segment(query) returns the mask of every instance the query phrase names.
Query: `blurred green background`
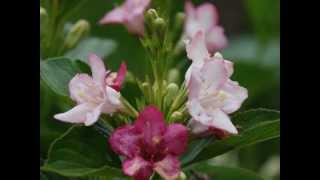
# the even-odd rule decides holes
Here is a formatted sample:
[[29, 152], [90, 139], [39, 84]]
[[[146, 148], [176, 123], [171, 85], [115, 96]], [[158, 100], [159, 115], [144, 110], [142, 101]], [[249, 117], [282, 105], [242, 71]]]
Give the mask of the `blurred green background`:
[[[249, 97], [244, 104], [240, 111], [261, 107], [280, 110], [280, 75], [279, 71], [280, 63], [279, 33], [280, 11], [280, 0], [212, 0], [211, 1], [218, 9], [220, 17], [220, 23], [225, 29], [226, 34], [229, 40], [229, 46], [222, 51], [223, 56], [235, 63], [235, 72], [232, 78], [248, 89], [249, 93]], [[123, 26], [119, 25], [100, 26], [97, 22], [106, 12], [111, 10], [115, 5], [119, 5], [123, 1], [117, 0], [89, 0], [69, 21], [74, 22], [79, 19], [85, 19], [89, 21], [91, 25], [91, 29], [90, 36], [102, 38], [110, 39], [115, 41], [115, 50], [105, 58], [106, 63], [110, 69], [117, 69], [123, 59], [128, 63], [128, 68], [136, 75], [142, 77], [147, 70], [147, 64], [145, 52], [136, 36], [129, 34]], [[279, 179], [280, 170], [279, 163], [279, 139], [269, 141], [237, 151], [231, 152], [210, 161], [215, 164], [222, 164], [228, 166], [237, 166], [250, 169], [269, 179]], [[64, 131], [69, 126], [53, 120], [45, 123], [41, 122], [41, 158], [45, 160], [47, 150], [50, 142]], [[50, 111], [44, 112], [42, 117], [52, 117], [53, 114], [60, 111], [60, 108], [50, 107]], [[176, 12], [183, 11], [184, 1], [176, 0], [174, 10]], [[179, 63], [186, 69], [188, 65], [184, 56]], [[192, 1], [196, 4], [204, 2], [203, 0]]]

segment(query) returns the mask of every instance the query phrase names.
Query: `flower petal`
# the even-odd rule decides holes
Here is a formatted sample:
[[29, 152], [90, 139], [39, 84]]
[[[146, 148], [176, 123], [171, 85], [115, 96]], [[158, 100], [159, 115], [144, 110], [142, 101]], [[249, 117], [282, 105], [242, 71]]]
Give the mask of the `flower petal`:
[[163, 135], [163, 139], [162, 143], [164, 148], [167, 149], [167, 152], [173, 155], [177, 155], [178, 156], [180, 155], [186, 150], [188, 137], [188, 130], [184, 125], [180, 124], [170, 124], [168, 127], [166, 132], [164, 136]]
[[139, 115], [135, 123], [135, 127], [141, 132], [143, 133], [143, 140], [145, 148], [150, 154], [156, 153], [158, 150], [158, 146], [161, 141], [162, 137], [166, 131], [166, 127], [164, 117], [162, 113], [154, 106], [147, 106]]
[[[199, 102], [195, 100], [188, 102], [187, 106], [188, 106], [189, 111], [194, 120], [199, 122], [203, 125], [209, 127], [210, 127], [224, 131], [230, 134], [238, 134], [238, 132], [234, 125], [232, 123], [230, 119], [227, 114], [218, 108], [208, 110], [203, 108]], [[199, 128], [204, 129], [204, 126]], [[195, 130], [192, 131], [195, 132]]]
[[200, 30], [194, 35], [190, 43], [187, 43], [186, 48], [188, 58], [192, 60], [194, 64], [195, 63], [200, 65], [198, 66], [201, 66], [205, 59], [209, 58], [210, 56], [208, 51], [206, 47], [205, 36], [204, 32]]
[[102, 101], [103, 99], [103, 92], [102, 87], [95, 82], [89, 75], [85, 74], [78, 74], [74, 77], [73, 77], [69, 83], [69, 88], [71, 99], [75, 100], [78, 104], [87, 102], [98, 103]]
[[156, 171], [166, 180], [174, 180], [179, 177], [180, 173], [180, 163], [177, 157], [170, 155], [169, 155], [164, 158], [164, 159], [159, 162], [155, 163], [154, 166], [155, 171]]
[[206, 44], [209, 51], [210, 52], [212, 53], [222, 49], [226, 47], [228, 44], [227, 39], [224, 33], [224, 29], [220, 26], [215, 26], [211, 28], [210, 31], [207, 32], [206, 37]]
[[209, 127], [204, 125], [200, 122], [195, 120], [192, 118], [189, 122], [188, 126], [191, 127], [192, 131], [192, 133], [197, 134], [205, 134], [207, 131], [208, 133]]
[[121, 94], [112, 88], [107, 86], [106, 89], [106, 94], [103, 106], [102, 107], [102, 112], [107, 114], [111, 114], [117, 111], [122, 108], [122, 104], [120, 100]]
[[153, 171], [152, 166], [149, 162], [138, 156], [137, 156], [132, 159], [128, 160], [125, 160], [123, 164], [122, 165], [122, 169], [124, 173], [125, 174], [129, 176], [134, 176], [134, 179], [137, 180], [148, 180], [150, 176], [151, 176]]
[[213, 4], [209, 3], [204, 3], [202, 4], [196, 8], [196, 12], [197, 20], [202, 27], [207, 31], [211, 28], [209, 27], [215, 26], [218, 22], [218, 13], [216, 8]]
[[188, 97], [189, 99], [198, 98], [200, 94], [201, 86], [201, 81], [198, 69], [195, 67], [194, 67], [191, 65], [188, 70], [186, 74], [186, 81], [188, 88]]
[[86, 116], [86, 121], [84, 122], [85, 126], [90, 126], [96, 122], [96, 120], [97, 122], [102, 110], [103, 104], [101, 104], [97, 106], [92, 112], [88, 112]]
[[128, 158], [132, 158], [140, 152], [140, 148], [138, 143], [141, 136], [134, 126], [125, 126], [123, 127], [117, 128], [112, 134], [110, 138], [109, 139], [109, 143], [111, 146], [111, 147], [117, 154], [122, 155]]
[[120, 91], [121, 88], [127, 72], [127, 68], [126, 63], [122, 63], [120, 66], [120, 67], [117, 73], [117, 77], [116, 78], [111, 86], [114, 89], [118, 91]]
[[98, 83], [100, 83], [103, 87], [104, 85], [106, 74], [106, 69], [102, 59], [96, 55], [94, 54], [90, 54], [88, 60], [89, 58], [89, 64], [91, 68], [93, 80], [94, 80]]
[[93, 104], [88, 103], [84, 103], [79, 105], [78, 105], [74, 107], [70, 110], [64, 113], [62, 113], [54, 115], [54, 118], [64, 122], [75, 123], [84, 123], [87, 119], [87, 113], [93, 111], [96, 106]]
[[114, 9], [110, 12], [106, 14], [105, 15], [99, 22], [101, 24], [119, 24], [123, 23], [125, 18], [127, 15], [127, 13], [124, 8], [120, 6], [121, 7], [118, 7]]
[[219, 59], [214, 59], [205, 62], [199, 74], [201, 75], [201, 79], [203, 80], [202, 85], [208, 92], [214, 91], [220, 89], [225, 82], [227, 81], [228, 77], [228, 72], [225, 66], [224, 61], [225, 60]]
[[229, 114], [234, 112], [240, 108], [243, 102], [248, 96], [248, 92], [246, 88], [239, 86], [238, 82], [228, 80], [227, 83], [223, 86], [222, 91], [226, 92], [228, 95], [226, 99], [222, 108], [223, 111]]

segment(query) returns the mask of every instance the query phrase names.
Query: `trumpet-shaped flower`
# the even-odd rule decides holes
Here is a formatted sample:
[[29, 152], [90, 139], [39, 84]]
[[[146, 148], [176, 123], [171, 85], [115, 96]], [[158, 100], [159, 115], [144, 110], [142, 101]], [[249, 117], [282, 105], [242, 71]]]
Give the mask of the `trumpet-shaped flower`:
[[237, 130], [229, 118], [228, 114], [232, 113], [239, 109], [242, 103], [248, 96], [246, 89], [240, 86], [237, 82], [230, 80], [230, 78], [233, 73], [233, 63], [222, 58], [221, 54], [217, 53], [211, 58], [205, 46], [204, 32], [198, 31], [192, 40], [187, 46], [187, 54], [189, 58], [193, 60], [193, 62], [186, 75], [189, 92], [187, 106], [192, 118], [190, 122], [193, 133], [199, 134], [212, 133], [219, 137], [224, 137], [230, 134], [238, 134]]
[[122, 24], [127, 28], [129, 32], [140, 35], [144, 35], [144, 13], [145, 9], [149, 6], [150, 2], [150, 0], [126, 0], [121, 6], [117, 7], [110, 12], [109, 12], [98, 22], [101, 24]]
[[72, 123], [83, 123], [87, 126], [94, 124], [98, 119], [101, 113], [111, 114], [119, 110], [122, 106], [120, 99], [120, 95], [119, 91], [123, 82], [126, 71], [126, 67], [125, 63], [122, 63], [118, 72], [119, 73], [112, 73], [106, 70], [103, 61], [97, 56], [93, 54], [89, 54], [89, 64], [91, 68], [92, 72], [92, 77], [87, 74], [78, 74], [74, 77], [73, 77], [69, 83], [69, 88], [71, 99], [77, 102], [76, 106], [70, 110], [64, 113], [57, 114], [53, 117], [61, 121]]
[[185, 33], [188, 39], [189, 38], [193, 38], [193, 37], [199, 30], [203, 30], [205, 32], [206, 38], [206, 45], [208, 49], [211, 53], [215, 52], [227, 46], [227, 40], [224, 34], [224, 29], [220, 26], [218, 24], [218, 13], [216, 8], [213, 4], [209, 3], [205, 3], [195, 8], [191, 1], [187, 1], [185, 4], [186, 19], [185, 26]]
[[109, 139], [112, 149], [118, 154], [125, 157], [122, 167], [124, 174], [129, 176], [133, 176], [135, 180], [147, 180], [152, 174], [154, 170], [167, 180], [175, 180], [180, 174], [180, 164], [178, 157], [186, 150], [188, 136], [186, 127], [181, 124], [171, 124], [166, 126], [163, 115], [155, 106], [148, 106], [141, 112], [133, 125], [129, 125], [116, 129]]

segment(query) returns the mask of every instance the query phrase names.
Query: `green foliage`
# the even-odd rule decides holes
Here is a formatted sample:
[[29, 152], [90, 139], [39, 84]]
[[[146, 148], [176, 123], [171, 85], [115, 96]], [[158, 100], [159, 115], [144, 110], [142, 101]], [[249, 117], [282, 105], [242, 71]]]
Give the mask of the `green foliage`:
[[280, 136], [280, 121], [279, 112], [270, 110], [260, 109], [252, 110], [237, 114], [233, 119], [233, 123], [239, 128], [239, 135], [231, 136], [222, 140], [213, 140], [209, 138], [205, 139], [198, 140], [194, 144], [189, 146], [192, 150], [188, 150], [182, 158], [182, 164], [186, 166], [192, 163], [207, 160], [232, 150], [240, 148], [278, 137]]
[[90, 37], [85, 39], [84, 39], [79, 43], [77, 47], [65, 53], [65, 57], [67, 57], [73, 59], [79, 59], [85, 62], [87, 62], [88, 55], [91, 53], [93, 53], [99, 56], [100, 57], [105, 57], [109, 55], [114, 51], [116, 50], [117, 45], [115, 41], [108, 39], [98, 38], [94, 37]]
[[108, 146], [107, 139], [100, 134], [92, 128], [77, 126], [73, 126], [53, 142], [49, 150], [48, 154], [48, 158], [44, 165], [40, 169], [46, 172], [53, 172], [65, 176], [75, 177], [88, 176], [104, 176], [118, 178], [125, 178], [122, 174], [120, 169], [116, 168], [120, 166], [120, 161], [116, 155], [110, 150]]
[[190, 180], [197, 179], [200, 177], [209, 177], [210, 179], [219, 180], [233, 180], [237, 179], [250, 180], [263, 180], [263, 178], [258, 176], [258, 175], [253, 172], [250, 171], [245, 169], [239, 168], [216, 166], [212, 165], [208, 163], [199, 163], [201, 164], [196, 164], [186, 169], [188, 173], [190, 178], [189, 177]]

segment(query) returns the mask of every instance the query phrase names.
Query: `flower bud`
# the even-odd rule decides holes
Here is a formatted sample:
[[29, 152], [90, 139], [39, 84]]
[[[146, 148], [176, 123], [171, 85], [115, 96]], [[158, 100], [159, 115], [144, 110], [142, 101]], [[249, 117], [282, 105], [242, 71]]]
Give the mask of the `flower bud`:
[[153, 22], [155, 19], [159, 17], [157, 11], [154, 9], [150, 9], [146, 12], [145, 16], [145, 20], [148, 22]]
[[125, 79], [127, 82], [134, 83], [135, 82], [135, 78], [133, 74], [131, 73], [133, 72], [127, 71]]
[[169, 83], [178, 83], [180, 80], [180, 71], [175, 68], [171, 69], [170, 69], [168, 73], [168, 78], [167, 78]]
[[223, 57], [221, 53], [217, 52], [214, 54], [215, 59], [216, 58], [224, 59], [223, 58]]
[[162, 18], [156, 18], [153, 23], [155, 31], [156, 31], [158, 38], [158, 39], [163, 41], [165, 37], [163, 36], [165, 36], [166, 28], [166, 23], [164, 19]]
[[181, 171], [179, 177], [178, 176], [177, 180], [187, 180], [187, 178], [185, 174]]
[[176, 97], [179, 90], [179, 89], [178, 85], [174, 83], [170, 83], [167, 87], [166, 90], [167, 94], [166, 92], [165, 101], [166, 105], [170, 105], [175, 97]]
[[174, 111], [170, 117], [170, 122], [175, 122], [181, 120], [182, 120], [183, 116], [183, 113], [182, 113], [178, 111]]
[[150, 97], [151, 93], [150, 90], [151, 92], [151, 88], [149, 83], [147, 82], [143, 82], [141, 86], [142, 86], [142, 89], [143, 93], [146, 97]]
[[175, 17], [174, 29], [177, 30], [178, 30], [182, 29], [185, 19], [185, 14], [182, 12], [178, 12]]
[[46, 32], [46, 27], [48, 23], [48, 15], [46, 9], [45, 9], [42, 7], [40, 7], [40, 35], [44, 34], [45, 30]]
[[85, 20], [79, 20], [72, 26], [69, 32], [66, 37], [65, 42], [65, 47], [69, 49], [74, 47], [81, 39], [82, 38], [87, 35], [90, 29], [90, 24]]

